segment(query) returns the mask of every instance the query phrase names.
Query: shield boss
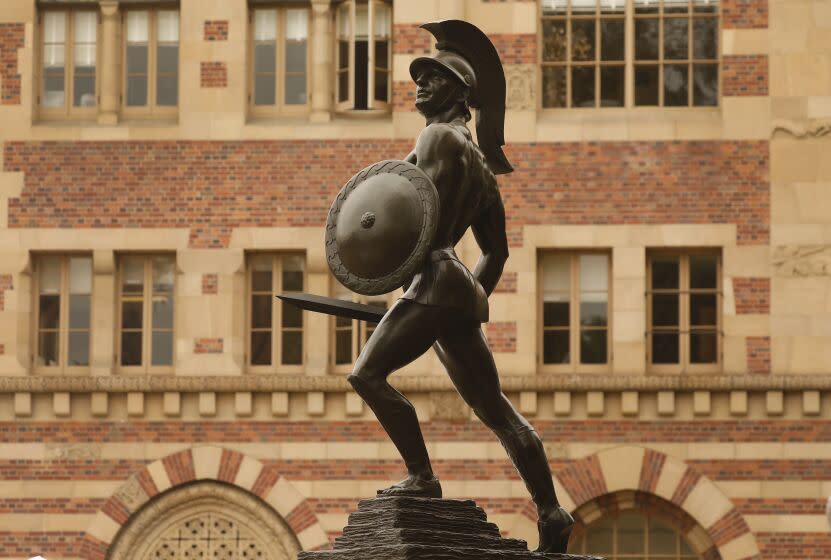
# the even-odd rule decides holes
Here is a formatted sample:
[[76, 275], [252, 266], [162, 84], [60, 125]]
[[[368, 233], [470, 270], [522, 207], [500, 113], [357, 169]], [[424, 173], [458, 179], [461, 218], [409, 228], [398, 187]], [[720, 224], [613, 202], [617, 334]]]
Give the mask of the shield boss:
[[330, 268], [338, 280], [352, 291], [366, 295], [376, 295], [390, 292], [398, 288], [413, 275], [426, 256], [435, 233], [438, 219], [438, 194], [429, 177], [415, 165], [400, 160], [387, 160], [369, 166], [352, 177], [341, 190], [330, 209], [327, 221], [326, 238], [327, 260]]

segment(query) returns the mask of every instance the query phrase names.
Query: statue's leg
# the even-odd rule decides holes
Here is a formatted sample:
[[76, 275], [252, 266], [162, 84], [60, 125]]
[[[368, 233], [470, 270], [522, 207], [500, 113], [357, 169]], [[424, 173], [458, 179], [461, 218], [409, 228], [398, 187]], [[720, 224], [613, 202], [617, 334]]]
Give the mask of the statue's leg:
[[401, 494], [434, 497], [441, 497], [441, 488], [433, 472], [413, 405], [387, 382], [387, 377], [394, 371], [408, 364], [429, 349], [438, 336], [440, 310], [436, 307], [423, 305], [405, 300], [398, 300], [377, 326], [355, 364], [353, 373], [347, 378], [357, 392], [373, 411], [404, 459], [409, 474], [408, 478], [390, 488], [380, 491], [379, 494]]
[[501, 390], [496, 367], [482, 330], [476, 324], [449, 331], [437, 341], [436, 350], [460, 394], [471, 407], [482, 422], [495, 432], [525, 483], [538, 510], [540, 538], [539, 552], [565, 552], [573, 520], [563, 508], [559, 507], [554, 488], [550, 469], [541, 440], [531, 425], [513, 406]]

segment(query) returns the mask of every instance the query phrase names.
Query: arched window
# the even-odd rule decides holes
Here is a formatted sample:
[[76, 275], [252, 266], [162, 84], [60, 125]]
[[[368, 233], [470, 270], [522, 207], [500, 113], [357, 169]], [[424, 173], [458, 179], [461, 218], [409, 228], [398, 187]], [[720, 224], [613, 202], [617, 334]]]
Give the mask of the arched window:
[[636, 510], [628, 510], [605, 516], [590, 524], [572, 537], [569, 548], [569, 553], [578, 554], [592, 554], [602, 556], [610, 560], [698, 560], [703, 557], [696, 553], [681, 531], [672, 520], [656, 515], [652, 515]]
[[153, 499], [129, 519], [115, 539], [109, 553], [108, 560], [176, 560], [188, 558], [258, 560], [294, 560], [301, 548], [294, 533], [277, 513], [258, 498], [238, 488], [226, 484], [205, 481], [173, 489]]

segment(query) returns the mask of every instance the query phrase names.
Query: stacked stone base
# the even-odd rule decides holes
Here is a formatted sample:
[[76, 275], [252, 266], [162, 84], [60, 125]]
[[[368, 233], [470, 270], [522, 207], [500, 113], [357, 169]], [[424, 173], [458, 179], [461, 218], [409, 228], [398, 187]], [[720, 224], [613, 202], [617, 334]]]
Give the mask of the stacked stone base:
[[352, 513], [342, 535], [336, 539], [333, 550], [300, 553], [297, 560], [603, 560], [594, 557], [559, 554], [544, 554], [528, 551], [526, 541], [502, 537], [497, 526], [487, 520], [485, 512], [472, 501], [402, 497], [382, 497], [360, 501], [357, 511]]

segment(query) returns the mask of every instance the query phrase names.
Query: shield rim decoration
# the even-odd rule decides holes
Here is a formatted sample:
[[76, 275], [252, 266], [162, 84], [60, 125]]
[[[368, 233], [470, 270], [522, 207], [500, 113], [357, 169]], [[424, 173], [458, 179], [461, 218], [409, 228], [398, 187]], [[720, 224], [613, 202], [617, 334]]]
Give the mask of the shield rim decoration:
[[[428, 253], [438, 225], [439, 199], [438, 193], [432, 181], [426, 173], [415, 165], [404, 160], [384, 160], [368, 166], [357, 173], [344, 185], [334, 200], [327, 216], [325, 243], [327, 262], [332, 273], [339, 282], [354, 292], [364, 295], [378, 295], [391, 292], [400, 287], [413, 276], [424, 261]], [[338, 219], [342, 205], [351, 193], [365, 180], [382, 173], [391, 173], [406, 178], [414, 187], [421, 201], [424, 217], [418, 239], [414, 248], [404, 261], [395, 271], [377, 278], [368, 278], [357, 275], [348, 269], [341, 260], [336, 237]]]

